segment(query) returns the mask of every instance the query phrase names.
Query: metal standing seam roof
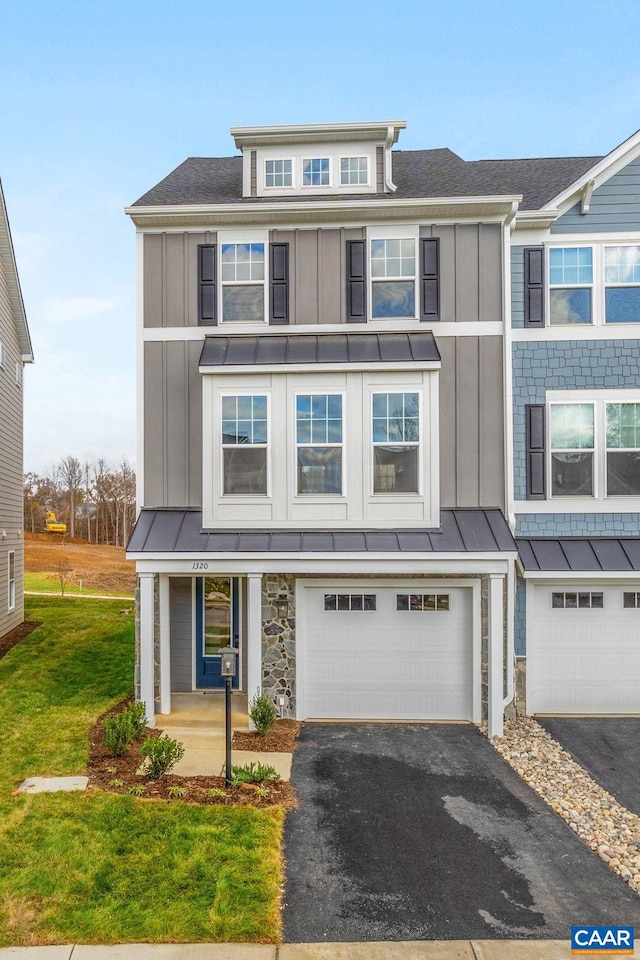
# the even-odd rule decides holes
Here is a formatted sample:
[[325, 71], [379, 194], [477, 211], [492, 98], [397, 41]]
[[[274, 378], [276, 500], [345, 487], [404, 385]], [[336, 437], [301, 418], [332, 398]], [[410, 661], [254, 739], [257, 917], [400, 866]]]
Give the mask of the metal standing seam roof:
[[306, 531], [300, 530], [202, 530], [202, 511], [195, 508], [142, 508], [127, 547], [130, 554], [183, 553], [193, 554], [246, 553], [374, 553], [378, 552], [405, 553], [485, 553], [516, 552], [516, 545], [500, 508], [474, 509], [446, 509], [441, 511], [441, 525], [439, 529]]
[[[398, 190], [393, 194], [341, 194], [304, 198], [336, 202], [377, 197], [383, 202], [395, 199], [413, 199], [493, 196], [523, 194], [521, 208], [529, 210], [541, 208], [599, 162], [603, 157], [564, 157], [466, 161], [447, 148], [409, 151], [392, 151], [393, 178]], [[243, 203], [300, 201], [300, 192], [284, 197], [242, 198], [242, 175], [243, 157], [239, 156], [212, 158], [190, 157], [136, 201], [132, 206], [197, 205]]]
[[611, 572], [640, 571], [640, 535], [639, 537], [609, 538], [605, 537], [591, 538], [517, 538], [517, 544], [521, 561], [525, 572]]
[[252, 336], [206, 336], [199, 362], [201, 367], [252, 366], [283, 364], [327, 364], [421, 362], [440, 362], [440, 355], [432, 331], [410, 333], [357, 333], [308, 335], [304, 334], [283, 335], [271, 334]]

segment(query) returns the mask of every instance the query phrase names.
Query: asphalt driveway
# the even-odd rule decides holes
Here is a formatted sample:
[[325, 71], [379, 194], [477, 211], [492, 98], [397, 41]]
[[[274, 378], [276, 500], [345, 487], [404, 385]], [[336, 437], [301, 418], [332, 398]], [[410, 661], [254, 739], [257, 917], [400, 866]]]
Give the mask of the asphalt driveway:
[[283, 938], [288, 942], [493, 938], [522, 939], [533, 938], [568, 939], [572, 924], [640, 926], [640, 898], [626, 887], [515, 774], [474, 726], [455, 724], [348, 724], [306, 723], [293, 761], [292, 780], [300, 801], [299, 808], [288, 814], [285, 829], [286, 878]]
[[632, 812], [640, 816], [640, 717], [619, 718], [537, 718], [539, 723], [556, 739], [599, 784]]

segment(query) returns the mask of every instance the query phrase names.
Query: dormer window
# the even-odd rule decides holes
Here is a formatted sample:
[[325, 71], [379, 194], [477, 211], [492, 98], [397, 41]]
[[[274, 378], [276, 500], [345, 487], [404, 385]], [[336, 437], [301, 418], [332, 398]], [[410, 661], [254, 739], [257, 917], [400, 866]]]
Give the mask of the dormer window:
[[303, 168], [303, 180], [302, 182], [304, 187], [315, 186], [330, 186], [330, 162], [328, 157], [322, 158], [304, 159], [302, 164]]
[[351, 185], [366, 185], [369, 183], [368, 164], [368, 159], [365, 155], [361, 157], [340, 157], [340, 183], [342, 186]]
[[274, 188], [291, 187], [293, 183], [292, 159], [278, 159], [274, 160], [265, 160], [265, 187], [270, 188]]

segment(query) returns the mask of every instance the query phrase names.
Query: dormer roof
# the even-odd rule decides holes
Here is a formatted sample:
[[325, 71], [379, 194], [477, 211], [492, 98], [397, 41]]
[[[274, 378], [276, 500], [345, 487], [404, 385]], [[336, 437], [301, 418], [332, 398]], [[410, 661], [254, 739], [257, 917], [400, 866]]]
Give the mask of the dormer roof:
[[238, 149], [265, 147], [355, 142], [383, 143], [388, 141], [390, 146], [398, 141], [399, 131], [406, 128], [406, 121], [402, 120], [328, 124], [313, 124], [243, 127], [232, 127], [230, 132]]

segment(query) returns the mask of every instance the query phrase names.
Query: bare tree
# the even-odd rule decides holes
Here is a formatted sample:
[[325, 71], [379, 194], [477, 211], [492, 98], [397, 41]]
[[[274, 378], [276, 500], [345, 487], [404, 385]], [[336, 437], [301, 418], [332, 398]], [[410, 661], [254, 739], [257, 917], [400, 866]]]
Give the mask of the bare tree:
[[77, 503], [82, 490], [83, 471], [80, 462], [75, 457], [67, 456], [60, 461], [59, 468], [59, 475], [62, 483], [68, 494], [69, 506], [69, 519], [70, 527], [69, 532], [71, 537], [75, 538], [75, 520]]

